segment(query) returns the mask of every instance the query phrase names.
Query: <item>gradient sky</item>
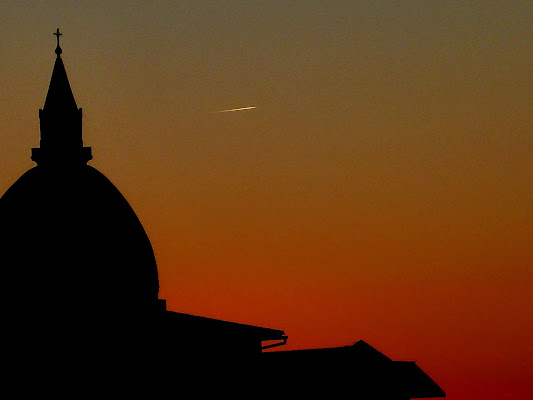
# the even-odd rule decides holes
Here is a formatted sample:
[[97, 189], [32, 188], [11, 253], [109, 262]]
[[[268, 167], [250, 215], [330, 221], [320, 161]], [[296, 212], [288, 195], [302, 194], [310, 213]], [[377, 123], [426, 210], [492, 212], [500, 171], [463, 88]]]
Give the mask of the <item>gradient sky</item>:
[[[38, 109], [43, 106], [55, 56], [55, 28], [62, 30], [63, 57], [78, 106], [84, 108], [84, 145], [93, 147], [93, 165], [109, 177], [133, 206], [151, 239], [158, 263], [162, 296], [172, 310], [285, 330], [289, 337], [286, 349], [339, 346], [363, 339], [393, 359], [414, 360], [446, 391], [450, 400], [532, 399], [533, 395], [533, 19], [533, 1], [304, 1], [123, 1], [4, 1], [0, 3], [0, 193], [33, 165], [29, 148], [39, 146]], [[256, 109], [229, 113], [214, 111], [250, 106]]]

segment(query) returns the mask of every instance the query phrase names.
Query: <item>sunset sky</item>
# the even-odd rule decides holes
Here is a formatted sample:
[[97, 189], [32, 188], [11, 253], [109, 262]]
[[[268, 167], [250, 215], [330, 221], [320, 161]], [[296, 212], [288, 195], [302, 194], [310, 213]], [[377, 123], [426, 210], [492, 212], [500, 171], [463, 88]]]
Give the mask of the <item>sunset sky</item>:
[[[533, 2], [528, 0], [476, 1], [209, 1], [0, 1], [0, 195], [33, 164], [29, 148], [39, 146], [38, 109], [43, 107], [55, 57], [55, 28], [61, 29], [62, 56], [78, 106], [83, 108], [84, 145], [93, 147], [92, 165], [105, 174], [129, 200], [150, 237], [158, 263], [161, 291], [171, 310], [284, 330], [290, 339], [284, 349], [343, 346], [362, 339], [393, 359], [414, 361], [446, 391], [448, 400], [533, 399]], [[255, 107], [230, 113], [216, 111]]]

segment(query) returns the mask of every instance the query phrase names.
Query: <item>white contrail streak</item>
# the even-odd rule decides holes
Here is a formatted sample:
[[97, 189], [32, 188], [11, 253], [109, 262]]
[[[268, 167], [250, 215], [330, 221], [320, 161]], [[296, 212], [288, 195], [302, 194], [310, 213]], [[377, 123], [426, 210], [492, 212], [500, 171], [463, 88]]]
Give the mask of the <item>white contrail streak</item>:
[[246, 107], [231, 109], [216, 111], [216, 113], [222, 113], [238, 111], [249, 110], [257, 108], [254, 106], [248, 106], [250, 107]]

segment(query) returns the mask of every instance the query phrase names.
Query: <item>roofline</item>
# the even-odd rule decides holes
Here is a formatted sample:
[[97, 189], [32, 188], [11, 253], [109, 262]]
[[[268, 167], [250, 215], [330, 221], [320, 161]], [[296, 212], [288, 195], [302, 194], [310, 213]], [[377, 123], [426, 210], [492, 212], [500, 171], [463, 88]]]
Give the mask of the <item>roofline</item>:
[[251, 332], [255, 331], [254, 333], [258, 336], [260, 336], [262, 341], [271, 340], [283, 340], [286, 336], [284, 331], [276, 329], [263, 327], [235, 322], [212, 318], [177, 312], [168, 310], [166, 310], [166, 313], [188, 319], [192, 319], [203, 322], [207, 323], [211, 323], [220, 324], [228, 328], [234, 328], [238, 329], [247, 330], [251, 333]]

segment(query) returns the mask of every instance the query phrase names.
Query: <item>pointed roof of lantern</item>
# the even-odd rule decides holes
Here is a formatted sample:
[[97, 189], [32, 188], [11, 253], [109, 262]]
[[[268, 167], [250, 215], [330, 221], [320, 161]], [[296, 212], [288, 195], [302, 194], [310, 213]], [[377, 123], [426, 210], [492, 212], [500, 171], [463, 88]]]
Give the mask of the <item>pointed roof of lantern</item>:
[[52, 74], [48, 91], [43, 109], [44, 110], [64, 111], [77, 110], [77, 105], [71, 88], [68, 79], [64, 64], [61, 58], [62, 49], [59, 45], [59, 37], [62, 35], [57, 28], [57, 32], [53, 34], [57, 36], [57, 45], [55, 52], [57, 56]]
[[63, 60], [58, 56], [56, 59], [50, 82], [50, 83], [43, 110], [66, 111], [77, 110], [77, 105], [69, 83]]

